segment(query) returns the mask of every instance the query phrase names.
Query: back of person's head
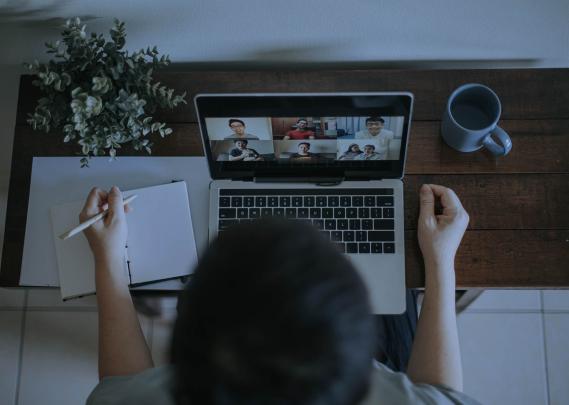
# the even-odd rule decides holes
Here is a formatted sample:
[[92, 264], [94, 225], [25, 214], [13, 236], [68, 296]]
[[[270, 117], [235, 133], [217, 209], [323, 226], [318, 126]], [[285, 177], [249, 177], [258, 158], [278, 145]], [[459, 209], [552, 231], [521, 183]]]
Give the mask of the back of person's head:
[[308, 404], [312, 405], [357, 404], [364, 396], [368, 388], [374, 350], [375, 333], [366, 290], [361, 279], [347, 259], [312, 227], [283, 221], [265, 220], [236, 226], [224, 232], [211, 245], [200, 262], [187, 288], [180, 299], [178, 316], [173, 335], [171, 354], [176, 376], [174, 392], [177, 404]]

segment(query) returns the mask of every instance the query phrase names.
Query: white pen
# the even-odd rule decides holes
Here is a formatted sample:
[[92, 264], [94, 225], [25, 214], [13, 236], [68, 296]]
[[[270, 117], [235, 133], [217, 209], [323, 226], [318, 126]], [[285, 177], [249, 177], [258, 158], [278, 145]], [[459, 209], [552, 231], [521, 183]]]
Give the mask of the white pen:
[[[97, 214], [87, 220], [76, 227], [60, 235], [59, 238], [63, 240], [67, 239], [82, 231], [101, 219], [105, 217], [105, 216], [109, 211], [108, 204], [103, 205], [104, 211]], [[129, 196], [123, 200], [123, 206], [129, 203], [134, 200], [138, 196], [135, 194], [130, 196]]]

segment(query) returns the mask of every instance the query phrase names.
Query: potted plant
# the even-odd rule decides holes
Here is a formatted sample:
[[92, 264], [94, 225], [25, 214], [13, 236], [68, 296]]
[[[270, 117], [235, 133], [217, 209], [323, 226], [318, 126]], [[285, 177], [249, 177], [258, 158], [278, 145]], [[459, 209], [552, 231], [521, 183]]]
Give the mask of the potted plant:
[[81, 167], [88, 166], [88, 158], [108, 154], [113, 160], [122, 144], [131, 143], [135, 150], [146, 150], [150, 155], [152, 144], [148, 136], [156, 132], [163, 138], [173, 132], [165, 123], [155, 121], [152, 115], [159, 108], [174, 108], [185, 101], [185, 94], [174, 94], [175, 90], [153, 80], [153, 73], [156, 69], [167, 66], [170, 62], [167, 55], [160, 56], [156, 47], [144, 49], [131, 53], [124, 49], [126, 34], [124, 22], [116, 20], [110, 31], [110, 40], [106, 40], [101, 34], [86, 32], [86, 27], [78, 18], [67, 21], [63, 28], [61, 41], [46, 44], [48, 54], [53, 54], [54, 58], [46, 63], [35, 62], [26, 66], [36, 74], [33, 84], [41, 89], [43, 96], [39, 100], [33, 114], [29, 114], [28, 122], [34, 129], [49, 132], [52, 128], [62, 130], [65, 142], [75, 141], [82, 149]]

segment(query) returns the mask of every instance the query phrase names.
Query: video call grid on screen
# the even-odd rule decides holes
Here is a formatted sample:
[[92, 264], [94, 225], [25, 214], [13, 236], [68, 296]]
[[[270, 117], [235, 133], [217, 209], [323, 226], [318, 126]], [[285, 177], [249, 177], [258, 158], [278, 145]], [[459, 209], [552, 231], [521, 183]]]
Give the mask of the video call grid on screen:
[[287, 164], [303, 163], [324, 164], [328, 161], [348, 162], [390, 160], [398, 160], [400, 156], [404, 122], [404, 116], [368, 116], [318, 117], [312, 116], [280, 117], [205, 117], [205, 124], [214, 160], [218, 162], [261, 162], [268, 161]]

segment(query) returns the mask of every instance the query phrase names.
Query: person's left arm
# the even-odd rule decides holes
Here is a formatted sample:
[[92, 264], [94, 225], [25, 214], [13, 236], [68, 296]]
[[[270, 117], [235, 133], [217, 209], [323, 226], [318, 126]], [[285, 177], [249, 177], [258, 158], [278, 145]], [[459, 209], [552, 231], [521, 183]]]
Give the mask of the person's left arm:
[[128, 281], [124, 267], [127, 230], [125, 212], [129, 207], [123, 207], [122, 196], [119, 188], [113, 187], [109, 193], [97, 188], [91, 190], [80, 216], [81, 222], [100, 212], [103, 204], [108, 203], [109, 211], [105, 218], [86, 229], [85, 233], [95, 259], [95, 276], [99, 321], [99, 378], [135, 374], [154, 366], [150, 352], [140, 326], [137, 314], [134, 308], [128, 285]]

